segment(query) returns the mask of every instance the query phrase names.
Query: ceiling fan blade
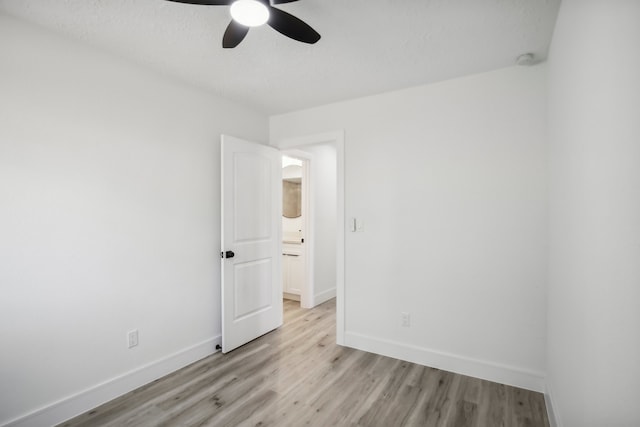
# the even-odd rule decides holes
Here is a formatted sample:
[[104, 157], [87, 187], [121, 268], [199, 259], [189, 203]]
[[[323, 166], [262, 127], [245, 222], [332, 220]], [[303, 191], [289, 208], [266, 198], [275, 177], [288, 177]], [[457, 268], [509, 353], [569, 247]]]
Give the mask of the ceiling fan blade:
[[223, 6], [230, 5], [232, 4], [234, 0], [166, 0], [169, 1], [180, 3], [200, 5], [219, 5]]
[[297, 1], [299, 0], [272, 0], [272, 4], [275, 4], [273, 5], [288, 3]]
[[279, 9], [273, 7], [269, 7], [270, 15], [268, 23], [271, 27], [282, 34], [295, 40], [311, 44], [315, 43], [322, 37], [316, 31], [303, 21], [292, 15]]
[[223, 38], [223, 48], [234, 48], [244, 39], [248, 32], [250, 27], [245, 26], [238, 23], [232, 20], [225, 31]]

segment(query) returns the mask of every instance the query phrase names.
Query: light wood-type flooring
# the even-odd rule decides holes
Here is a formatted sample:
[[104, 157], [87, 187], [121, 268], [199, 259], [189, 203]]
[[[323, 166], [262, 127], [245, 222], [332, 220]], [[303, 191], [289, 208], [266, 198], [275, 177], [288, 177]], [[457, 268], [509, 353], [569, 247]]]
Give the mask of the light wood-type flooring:
[[225, 355], [217, 353], [68, 421], [62, 426], [335, 426], [407, 426], [548, 427], [544, 398], [541, 394], [335, 345], [335, 299], [310, 310], [299, 309], [299, 303], [285, 300], [285, 323], [283, 327]]

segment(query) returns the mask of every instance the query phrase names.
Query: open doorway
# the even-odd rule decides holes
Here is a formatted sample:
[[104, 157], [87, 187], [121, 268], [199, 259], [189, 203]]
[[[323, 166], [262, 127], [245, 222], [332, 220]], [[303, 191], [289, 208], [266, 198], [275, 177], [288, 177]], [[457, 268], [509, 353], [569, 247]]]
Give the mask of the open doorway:
[[[222, 352], [226, 353], [282, 325], [283, 321], [283, 309], [281, 263], [282, 235], [282, 150], [223, 135], [221, 146], [221, 281]], [[284, 141], [277, 147], [308, 161], [310, 218], [323, 216], [321, 212], [313, 210], [318, 206], [332, 212], [334, 229], [326, 234], [316, 220], [310, 219], [310, 226], [304, 236], [308, 263], [305, 274], [311, 308], [323, 301], [332, 301], [335, 314], [337, 344], [344, 344], [344, 143], [343, 131]], [[321, 157], [318, 152], [328, 147], [333, 151], [333, 171], [329, 174], [319, 167]], [[333, 191], [333, 203], [317, 203], [319, 191], [315, 190], [314, 183], [321, 183]], [[326, 244], [326, 236], [333, 238], [332, 243]], [[325, 268], [332, 263], [334, 268]], [[319, 273], [324, 273], [324, 280]]]
[[305, 237], [310, 226], [308, 165], [308, 161], [304, 159], [283, 155], [282, 160], [282, 257], [283, 297], [285, 301], [298, 301], [301, 307], [309, 308], [313, 306], [309, 298], [311, 294], [307, 277], [307, 269], [312, 267], [309, 263], [306, 248]]
[[[281, 141], [277, 144], [284, 156], [295, 160], [301, 166], [301, 221], [297, 222], [302, 226], [296, 230], [293, 222], [289, 221], [289, 227], [284, 227], [287, 219], [283, 219], [283, 249], [290, 251], [289, 255], [301, 254], [298, 257], [283, 255], [283, 274], [288, 263], [290, 268], [303, 270], [303, 278], [300, 289], [300, 305], [304, 308], [311, 308], [336, 298], [336, 328], [338, 345], [343, 343], [344, 319], [343, 309], [344, 305], [344, 169], [343, 164], [344, 139], [342, 131]], [[301, 245], [292, 247], [299, 249], [298, 253], [291, 251], [293, 248], [285, 243], [300, 239]], [[283, 177], [288, 175], [283, 169]]]

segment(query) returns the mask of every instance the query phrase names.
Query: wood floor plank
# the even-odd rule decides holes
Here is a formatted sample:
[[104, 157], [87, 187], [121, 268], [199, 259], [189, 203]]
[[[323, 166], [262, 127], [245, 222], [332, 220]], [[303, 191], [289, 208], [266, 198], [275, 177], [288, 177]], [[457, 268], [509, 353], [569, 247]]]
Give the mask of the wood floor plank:
[[335, 345], [335, 299], [310, 310], [301, 309], [298, 302], [284, 300], [284, 326], [227, 354], [217, 353], [61, 424], [66, 427], [248, 426], [273, 427], [302, 426], [342, 426], [393, 427], [400, 426], [453, 427], [549, 427], [544, 399], [541, 394]]
[[427, 379], [422, 388], [423, 393], [423, 399], [417, 410], [418, 418], [412, 421], [412, 425], [416, 425], [432, 427], [440, 427], [449, 425], [448, 422], [449, 414], [459, 379], [456, 375], [449, 372], [439, 370], [435, 370]]
[[[382, 387], [378, 397], [373, 403], [368, 410], [358, 421], [358, 425], [375, 425], [377, 420], [394, 419], [399, 425], [403, 425], [403, 420], [406, 415], [406, 408], [401, 403], [400, 397], [406, 393], [407, 379], [413, 369], [413, 364], [401, 361], [397, 361], [394, 365]], [[403, 403], [411, 405], [412, 401]], [[415, 394], [415, 398], [419, 397]]]
[[480, 383], [477, 379], [465, 376], [460, 376], [460, 380], [455, 401], [455, 408], [452, 408], [451, 423], [453, 427], [475, 427], [478, 423], [478, 399]]

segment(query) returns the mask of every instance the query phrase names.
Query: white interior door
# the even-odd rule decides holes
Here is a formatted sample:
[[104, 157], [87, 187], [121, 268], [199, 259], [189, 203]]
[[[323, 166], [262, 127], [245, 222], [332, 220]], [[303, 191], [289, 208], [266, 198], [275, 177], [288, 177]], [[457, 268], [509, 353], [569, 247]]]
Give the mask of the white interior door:
[[222, 186], [221, 190], [222, 210], [221, 242], [222, 246], [222, 352], [228, 352], [282, 325], [283, 308], [282, 303], [281, 242], [282, 178], [281, 153], [274, 148], [223, 135], [221, 145]]

